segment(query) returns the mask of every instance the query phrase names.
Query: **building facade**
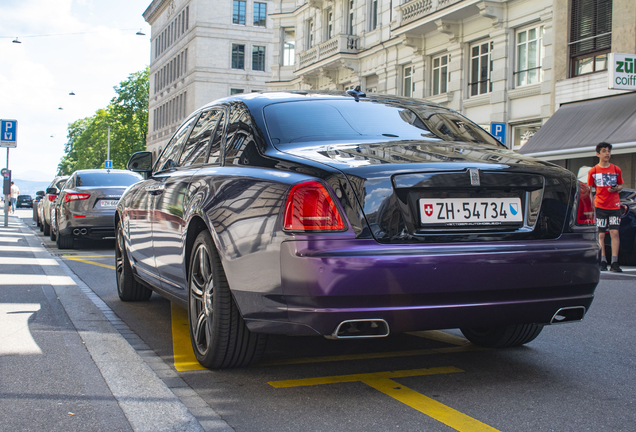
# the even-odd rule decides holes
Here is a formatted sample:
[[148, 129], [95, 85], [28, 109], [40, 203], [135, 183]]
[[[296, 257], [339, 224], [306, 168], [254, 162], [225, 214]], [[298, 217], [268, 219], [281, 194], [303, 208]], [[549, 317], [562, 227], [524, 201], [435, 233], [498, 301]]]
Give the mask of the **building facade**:
[[[612, 162], [621, 167], [626, 187], [636, 188], [636, 72], [633, 65], [636, 58], [636, 3], [632, 0], [554, 0], [553, 79], [551, 83], [551, 110], [554, 114], [545, 125], [520, 152], [559, 164], [577, 174], [580, 168], [594, 166], [598, 161], [594, 148], [601, 140], [613, 144]], [[612, 89], [609, 77], [622, 65], [612, 61], [611, 53], [623, 53], [628, 54], [624, 70], [628, 72], [626, 82], [633, 84], [630, 89]]]
[[266, 81], [270, 79], [272, 59], [272, 20], [268, 16], [272, 7], [271, 0], [154, 0], [143, 14], [144, 18], [151, 26], [150, 88], [149, 105], [149, 129], [147, 137], [147, 147], [156, 159], [180, 124], [192, 111], [213, 100], [238, 93], [266, 90]]
[[462, 0], [412, 0], [402, 3], [397, 0], [301, 0], [280, 2], [273, 7], [274, 36], [272, 76], [268, 86], [272, 89], [348, 89], [360, 85], [363, 91], [401, 95], [426, 99], [463, 113], [486, 129], [491, 130], [510, 148], [519, 149], [552, 114], [553, 98], [553, 0], [510, 0], [488, 1]]

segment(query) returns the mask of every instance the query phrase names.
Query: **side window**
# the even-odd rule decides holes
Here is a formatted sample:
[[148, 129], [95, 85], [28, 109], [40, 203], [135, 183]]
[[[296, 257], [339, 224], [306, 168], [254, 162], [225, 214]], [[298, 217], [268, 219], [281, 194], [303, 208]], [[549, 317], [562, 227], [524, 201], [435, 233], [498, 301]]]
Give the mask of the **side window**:
[[207, 158], [211, 136], [214, 134], [217, 125], [223, 114], [222, 110], [217, 108], [208, 110], [203, 112], [193, 129], [182, 153], [179, 165], [184, 166], [195, 165], [204, 163]]
[[176, 132], [156, 163], [153, 171], [156, 172], [172, 169], [178, 166], [178, 160], [192, 126], [195, 122], [198, 116], [194, 116], [183, 124], [180, 129]]
[[228, 128], [225, 152], [225, 165], [237, 164], [241, 164], [240, 158], [245, 148], [250, 142], [254, 142], [254, 136], [251, 124], [250, 114], [247, 108], [243, 106], [234, 106], [230, 116], [230, 123]]
[[220, 112], [219, 117], [220, 117], [216, 131], [213, 138], [209, 155], [207, 162], [208, 164], [212, 164], [219, 165], [221, 160], [221, 147], [222, 139], [225, 127], [226, 120], [226, 116], [223, 115], [223, 112]]

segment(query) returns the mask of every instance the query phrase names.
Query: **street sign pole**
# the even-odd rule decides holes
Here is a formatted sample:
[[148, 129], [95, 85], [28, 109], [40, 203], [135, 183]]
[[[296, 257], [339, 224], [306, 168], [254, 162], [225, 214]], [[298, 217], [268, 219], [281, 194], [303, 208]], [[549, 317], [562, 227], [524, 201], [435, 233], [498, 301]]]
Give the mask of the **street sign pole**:
[[[5, 180], [5, 176], [4, 171], [7, 171], [9, 176], [9, 187], [10, 185], [9, 154], [9, 149], [17, 147], [17, 120], [0, 119], [0, 147], [7, 147], [7, 154], [6, 167], [3, 171], [3, 180]], [[10, 202], [10, 189], [8, 192], [5, 187], [4, 193], [5, 197], [4, 210], [4, 226], [8, 227], [8, 206]]]

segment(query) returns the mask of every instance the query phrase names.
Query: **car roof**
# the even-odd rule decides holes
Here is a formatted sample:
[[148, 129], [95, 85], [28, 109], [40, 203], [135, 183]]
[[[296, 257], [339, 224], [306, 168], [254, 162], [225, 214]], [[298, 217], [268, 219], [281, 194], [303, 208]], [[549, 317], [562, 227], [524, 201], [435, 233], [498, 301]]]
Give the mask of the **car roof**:
[[[299, 101], [320, 100], [331, 100], [338, 99], [355, 101], [354, 97], [345, 91], [298, 90], [293, 91], [266, 91], [240, 94], [234, 95], [216, 100], [209, 103], [196, 110], [196, 112], [220, 104], [230, 104], [233, 102], [243, 102], [251, 109], [262, 107], [273, 103]], [[368, 100], [386, 102], [395, 102], [413, 104], [417, 104], [441, 107], [440, 105], [421, 99], [410, 98], [399, 96], [374, 93], [369, 93], [364, 96], [360, 96], [360, 100]]]

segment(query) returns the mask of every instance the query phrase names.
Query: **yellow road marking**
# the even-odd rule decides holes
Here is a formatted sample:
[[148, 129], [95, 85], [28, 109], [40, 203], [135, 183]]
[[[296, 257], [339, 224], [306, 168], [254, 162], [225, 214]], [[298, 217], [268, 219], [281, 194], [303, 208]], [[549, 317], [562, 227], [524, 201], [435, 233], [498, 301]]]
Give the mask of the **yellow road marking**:
[[463, 372], [463, 370], [453, 367], [439, 367], [430, 369], [423, 368], [419, 369], [396, 371], [356, 374], [325, 377], [278, 381], [272, 381], [267, 383], [276, 388], [284, 388], [306, 386], [328, 384], [350, 382], [363, 381], [377, 379], [387, 379], [408, 377], [430, 375], [450, 373]]
[[62, 258], [85, 263], [94, 265], [110, 269], [116, 269], [116, 267], [114, 266], [101, 263], [93, 261], [86, 260], [76, 257], [67, 256], [63, 256]]
[[187, 310], [171, 302], [172, 339], [173, 343], [174, 364], [176, 371], [183, 371], [202, 370], [206, 369], [196, 360], [190, 339], [188, 318], [187, 314]]
[[361, 381], [369, 386], [426, 415], [460, 432], [498, 432], [496, 429], [439, 402], [402, 385], [390, 379], [373, 379]]
[[392, 379], [407, 377], [463, 372], [463, 370], [453, 367], [439, 367], [435, 368], [408, 370], [334, 376], [294, 380], [274, 381], [267, 383], [276, 388], [285, 388], [327, 384], [351, 382], [361, 382], [434, 419], [460, 432], [498, 432], [497, 430], [483, 423], [400, 384]]

